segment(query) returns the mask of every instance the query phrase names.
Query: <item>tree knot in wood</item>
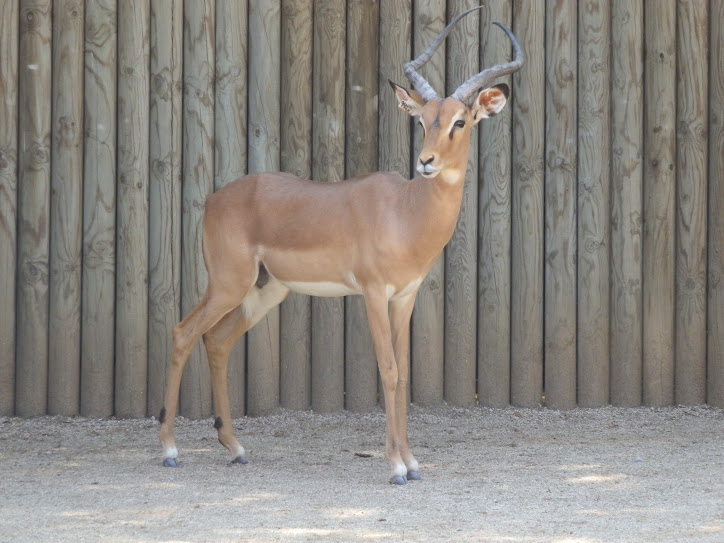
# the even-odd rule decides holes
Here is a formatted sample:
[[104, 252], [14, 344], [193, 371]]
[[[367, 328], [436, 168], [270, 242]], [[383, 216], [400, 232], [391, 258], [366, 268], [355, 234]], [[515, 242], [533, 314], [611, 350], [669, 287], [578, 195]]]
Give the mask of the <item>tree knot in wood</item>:
[[29, 154], [29, 168], [32, 170], [40, 170], [50, 161], [50, 151], [48, 147], [36, 141], [31, 147]]
[[48, 285], [48, 263], [40, 260], [29, 260], [24, 263], [22, 271], [22, 275], [27, 283], [35, 285]]

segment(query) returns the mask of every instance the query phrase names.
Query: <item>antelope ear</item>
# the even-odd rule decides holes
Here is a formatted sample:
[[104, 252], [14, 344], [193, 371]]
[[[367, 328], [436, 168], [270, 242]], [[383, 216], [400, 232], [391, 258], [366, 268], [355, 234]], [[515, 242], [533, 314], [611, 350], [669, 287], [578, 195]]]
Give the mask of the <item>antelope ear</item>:
[[421, 96], [414, 90], [410, 91], [390, 81], [389, 82], [395, 93], [398, 100], [398, 107], [412, 116], [420, 116], [424, 103], [424, 102]]
[[474, 125], [484, 118], [492, 117], [501, 112], [506, 103], [510, 92], [507, 84], [500, 84], [481, 91], [478, 95], [471, 107]]

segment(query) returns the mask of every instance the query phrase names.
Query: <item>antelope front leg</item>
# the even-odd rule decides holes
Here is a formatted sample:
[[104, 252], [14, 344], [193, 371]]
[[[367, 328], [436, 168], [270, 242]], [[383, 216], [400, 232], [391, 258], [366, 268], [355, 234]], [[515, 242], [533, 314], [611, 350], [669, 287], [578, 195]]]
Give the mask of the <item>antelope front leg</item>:
[[396, 389], [396, 412], [399, 449], [401, 457], [407, 469], [407, 480], [420, 480], [419, 465], [412, 453], [409, 443], [407, 424], [408, 389], [409, 383], [409, 358], [410, 320], [416, 296], [416, 291], [407, 296], [391, 301], [390, 308], [392, 337], [398, 372], [398, 385]]
[[396, 415], [396, 397], [398, 382], [398, 371], [393, 349], [387, 299], [383, 289], [365, 294], [365, 302], [368, 319], [384, 390], [386, 413], [386, 456], [391, 468], [390, 483], [401, 485], [406, 483], [407, 468], [401, 458], [398, 425], [398, 419]]

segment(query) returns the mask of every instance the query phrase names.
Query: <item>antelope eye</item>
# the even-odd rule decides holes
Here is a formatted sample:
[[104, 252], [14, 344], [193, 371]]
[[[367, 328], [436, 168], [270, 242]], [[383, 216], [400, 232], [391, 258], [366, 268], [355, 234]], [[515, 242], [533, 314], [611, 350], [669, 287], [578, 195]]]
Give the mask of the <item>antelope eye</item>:
[[465, 126], [465, 121], [461, 119], [457, 121], [454, 124], [455, 127], [462, 128]]

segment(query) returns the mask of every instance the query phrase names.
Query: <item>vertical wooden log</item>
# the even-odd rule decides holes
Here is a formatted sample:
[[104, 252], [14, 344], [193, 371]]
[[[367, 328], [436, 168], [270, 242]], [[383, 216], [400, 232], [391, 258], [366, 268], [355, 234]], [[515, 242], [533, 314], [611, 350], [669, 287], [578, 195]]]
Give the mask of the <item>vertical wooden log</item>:
[[[220, 188], [245, 174], [247, 165], [247, 140], [246, 136], [247, 118], [247, 31], [248, 27], [247, 4], [233, 0], [216, 0], [216, 80], [215, 115], [215, 190]], [[228, 371], [229, 395], [232, 417], [239, 417], [245, 415], [246, 382], [245, 337], [234, 346], [229, 356]]]
[[643, 292], [643, 402], [647, 405], [668, 405], [674, 403], [674, 293], [676, 169], [676, 87], [674, 83], [676, 66], [676, 4], [672, 2], [661, 3], [654, 0], [647, 0], [645, 4], [645, 39], [647, 52], [645, 62], [644, 189]]
[[[479, 198], [478, 271], [478, 342], [477, 347], [478, 385], [477, 389], [479, 402], [487, 406], [501, 407], [510, 404], [510, 329], [511, 321], [510, 302], [511, 280], [511, 144], [512, 132], [511, 115], [512, 107], [509, 103], [495, 119], [481, 121], [478, 128], [480, 136], [479, 162], [480, 192]], [[485, 9], [481, 10], [480, 67], [488, 67], [511, 60], [511, 47], [508, 38], [491, 22], [498, 21], [510, 28], [512, 7], [509, 1], [500, 0], [487, 3]], [[507, 77], [494, 82], [511, 84], [511, 78]]]
[[17, 258], [16, 415], [29, 416], [45, 414], [47, 406], [48, 350], [48, 287], [51, 114], [51, 2], [39, 0], [25, 0], [20, 3], [19, 80], [19, 110], [18, 189]]
[[[379, 3], [375, 0], [356, 1], [347, 0], [347, 29], [346, 132], [346, 177], [351, 177], [375, 171], [377, 167], [377, 101], [378, 35]], [[370, 411], [377, 406], [377, 364], [362, 296], [352, 296], [345, 299], [345, 408], [357, 412]]]
[[148, 2], [120, 2], [118, 16], [118, 88], [117, 197], [118, 201], [117, 234], [116, 314], [115, 411], [119, 417], [140, 417], [145, 415], [147, 406], [148, 308], [148, 190], [149, 124], [148, 107], [149, 101], [150, 11]]
[[545, 230], [546, 234], [545, 259], [545, 386], [546, 404], [552, 408], [568, 409], [576, 406], [576, 206], [576, 182], [577, 72], [576, 68], [577, 18], [577, 3], [569, 0], [557, 0], [547, 5], [546, 10], [546, 207]]
[[708, 377], [707, 403], [724, 408], [724, 212], [724, 154], [722, 150], [724, 146], [724, 26], [716, 22], [724, 21], [724, 2], [715, 0], [710, 3], [710, 60], [709, 75], [710, 79], [709, 118], [709, 231], [708, 242], [709, 268], [708, 317], [707, 323], [708, 337], [707, 359]]
[[[305, 179], [311, 178], [312, 140], [312, 79], [313, 5], [312, 0], [284, 0], [282, 10], [281, 93], [281, 118], [285, 120], [281, 125], [281, 170]], [[281, 344], [280, 349], [280, 402], [283, 407], [294, 409], [308, 409], [311, 405], [311, 297], [292, 292], [280, 307]]]
[[[280, 164], [280, 50], [281, 10], [280, 3], [275, 0], [263, 0], [249, 3], [249, 28], [248, 131], [248, 172], [278, 171]], [[247, 333], [247, 412], [251, 415], [261, 415], [279, 406], [279, 368], [280, 360], [279, 321], [279, 308], [274, 308]]]
[[[444, 275], [445, 267], [443, 254], [435, 263], [419, 289], [412, 318], [411, 341], [411, 383], [412, 401], [426, 406], [443, 402], [444, 349]], [[446, 8], [444, 0], [416, 0], [414, 4], [414, 32], [412, 58], [424, 51], [446, 26]], [[445, 89], [445, 51], [439, 50], [421, 69], [421, 73], [438, 93], [443, 94]], [[423, 131], [418, 125], [413, 131], [414, 147], [411, 157], [413, 173], [423, 140]], [[398, 84], [410, 88], [409, 82], [403, 78]], [[403, 112], [397, 111], [396, 116], [404, 117]], [[391, 94], [390, 90], [386, 89], [380, 92]]]
[[[345, 4], [336, 0], [317, 0], [314, 5], [313, 128], [313, 179], [322, 182], [338, 182], [344, 180], [344, 111], [345, 81], [343, 76], [345, 65]], [[324, 412], [344, 409], [344, 300], [340, 298], [313, 298], [312, 303], [312, 405], [314, 410]]]
[[545, 2], [541, 0], [532, 3], [525, 0], [515, 0], [513, 11], [513, 29], [526, 53], [526, 65], [513, 77], [513, 160], [512, 203], [511, 360], [511, 404], [533, 408], [541, 403], [543, 388], [544, 214], [544, 191], [545, 89]]
[[614, 0], [612, 8], [612, 152], [611, 237], [611, 403], [624, 406], [636, 406], [642, 403], [642, 222], [643, 98], [643, 12], [641, 3], [624, 0]]
[[677, 176], [678, 181], [676, 291], [676, 322], [675, 345], [676, 358], [675, 379], [676, 386], [675, 399], [678, 404], [696, 404], [705, 402], [706, 386], [706, 273], [707, 197], [707, 124], [708, 105], [707, 100], [708, 16], [707, 3], [702, 0], [679, 2], [677, 17], [677, 47], [681, 61], [677, 63]]
[[[445, 252], [445, 342], [444, 397], [451, 404], [461, 406], [475, 403], [477, 359], [476, 353], [477, 273], [476, 266], [477, 244], [478, 166], [478, 129], [472, 129], [471, 140], [463, 199], [457, 226]], [[479, 71], [479, 13], [475, 12], [465, 17], [453, 28], [447, 39], [447, 95], [452, 94], [457, 87]], [[448, 4], [448, 21], [460, 13], [477, 5], [477, 0], [450, 0]]]
[[378, 156], [380, 171], [395, 171], [406, 177], [410, 174], [410, 127], [411, 121], [408, 115], [398, 109], [396, 96], [390, 88], [388, 80], [394, 81], [405, 86], [407, 82], [402, 70], [403, 64], [410, 61], [411, 57], [412, 0], [402, 0], [394, 2], [381, 1], [379, 24], [379, 69], [378, 86], [379, 131]]
[[81, 302], [82, 218], [83, 174], [83, 90], [84, 8], [83, 2], [55, 2], [53, 14], [53, 63], [52, 160], [51, 175], [49, 325], [48, 412], [52, 414], [74, 415], [79, 413], [80, 382]]
[[151, 23], [150, 70], [151, 92], [150, 96], [149, 159], [150, 176], [149, 199], [149, 284], [148, 413], [158, 414], [163, 406], [167, 368], [172, 355], [172, 329], [181, 319], [181, 262], [182, 104], [183, 4], [178, 2], [169, 3], [163, 0], [153, 0], [151, 4]]
[[0, 253], [3, 257], [0, 263], [0, 416], [10, 416], [14, 414], [15, 397], [14, 393], [15, 375], [15, 313], [17, 233], [16, 218], [17, 191], [18, 121], [18, 53], [19, 5], [18, 0], [12, 0], [0, 4], [0, 35], [4, 37], [0, 42], [0, 118], [4, 120], [0, 125]]
[[578, 311], [577, 319], [578, 335], [578, 404], [583, 407], [605, 406], [609, 401], [609, 224], [610, 105], [609, 81], [610, 27], [610, 1], [600, 0], [586, 3], [579, 12], [578, 70], [579, 74], [578, 103], [579, 110], [578, 123]]
[[116, 2], [111, 0], [87, 3], [85, 12], [84, 145], [83, 229], [82, 326], [81, 353], [81, 414], [90, 417], [103, 417], [113, 414], [114, 366], [115, 272], [116, 250], [115, 239], [116, 205], [116, 97], [117, 62]]
[[[182, 196], [183, 224], [181, 298], [182, 312], [185, 316], [195, 307], [205, 293], [207, 282], [207, 276], [202, 253], [202, 222], [205, 199], [213, 191], [214, 145], [214, 89], [215, 67], [214, 4], [213, 0], [198, 1], [188, 0], [184, 4], [184, 45], [183, 70], [184, 86], [183, 109], [183, 181]], [[180, 405], [183, 416], [197, 419], [209, 416], [212, 412], [209, 368], [203, 343], [199, 341], [192, 351], [182, 379]]]

